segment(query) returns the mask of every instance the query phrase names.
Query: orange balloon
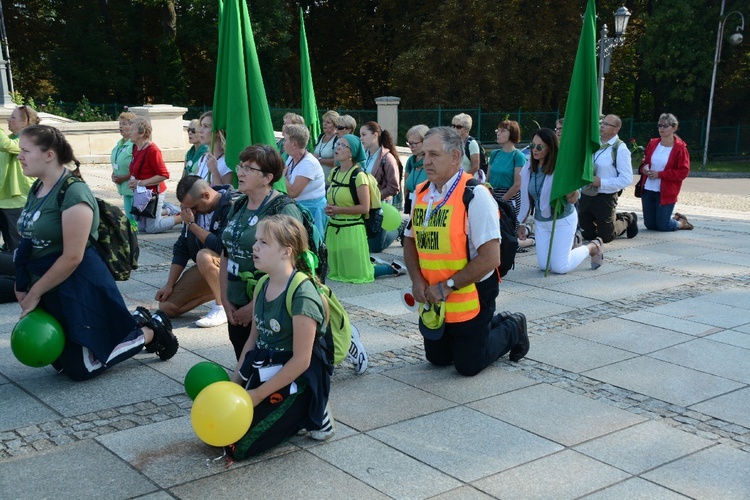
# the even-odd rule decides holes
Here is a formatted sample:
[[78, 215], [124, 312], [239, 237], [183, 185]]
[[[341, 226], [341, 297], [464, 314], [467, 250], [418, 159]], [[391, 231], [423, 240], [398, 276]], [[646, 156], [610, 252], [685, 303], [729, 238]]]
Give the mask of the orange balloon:
[[225, 381], [220, 381], [209, 385], [200, 392], [194, 402], [191, 412], [191, 419], [192, 427], [199, 439], [212, 446], [221, 447], [233, 444], [243, 437], [250, 427], [253, 418], [254, 408], [252, 401], [246, 390], [236, 383]]

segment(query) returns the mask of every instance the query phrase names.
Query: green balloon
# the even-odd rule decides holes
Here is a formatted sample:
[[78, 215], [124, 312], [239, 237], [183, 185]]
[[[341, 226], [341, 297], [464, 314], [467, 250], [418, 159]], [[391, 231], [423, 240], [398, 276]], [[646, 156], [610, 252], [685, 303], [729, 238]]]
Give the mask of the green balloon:
[[63, 329], [59, 322], [52, 316], [40, 308], [36, 308], [20, 320], [15, 326], [11, 335], [11, 345], [12, 351], [18, 360], [25, 365], [33, 367], [42, 367], [50, 364], [59, 358], [63, 351], [65, 340]]
[[401, 216], [397, 208], [392, 205], [388, 203], [383, 203], [381, 207], [383, 211], [383, 215], [382, 228], [388, 231], [396, 230], [400, 225], [402, 221]]
[[223, 381], [229, 381], [230, 378], [225, 369], [217, 363], [206, 361], [195, 364], [187, 373], [184, 382], [186, 393], [193, 401], [204, 388], [216, 382]]

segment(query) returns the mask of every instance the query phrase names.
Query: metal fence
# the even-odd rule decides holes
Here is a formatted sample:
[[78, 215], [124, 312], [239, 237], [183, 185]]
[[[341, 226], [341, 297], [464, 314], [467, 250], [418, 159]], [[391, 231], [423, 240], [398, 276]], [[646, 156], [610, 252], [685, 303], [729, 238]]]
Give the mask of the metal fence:
[[[508, 119], [518, 121], [522, 132], [522, 142], [528, 141], [530, 133], [540, 127], [554, 128], [555, 121], [560, 117], [560, 111], [526, 111], [520, 108], [513, 111], [490, 111], [479, 108], [446, 108], [439, 107], [430, 109], [398, 109], [399, 126], [397, 144], [404, 145], [406, 132], [413, 125], [424, 124], [430, 127], [446, 125], [450, 125], [453, 116], [460, 113], [468, 113], [473, 119], [471, 134], [491, 150], [496, 140], [495, 130], [499, 122]], [[712, 126], [709, 153], [712, 158], [729, 157], [750, 157], [750, 124], [737, 123], [736, 125]], [[680, 122], [678, 134], [688, 145], [691, 154], [694, 158], [701, 157], [705, 144], [706, 121], [702, 120], [684, 120]], [[638, 122], [633, 118], [624, 118], [619, 137], [628, 142], [634, 138], [639, 145], [645, 146], [651, 138], [659, 136], [655, 122]], [[348, 114], [354, 117], [358, 124], [377, 120], [377, 110], [364, 110], [337, 108], [338, 114]], [[127, 106], [120, 103], [92, 104], [101, 114], [115, 119]], [[271, 118], [275, 130], [281, 130], [284, 114], [291, 112], [301, 114], [301, 108], [270, 108]], [[186, 120], [196, 118], [212, 108], [204, 106], [189, 106], [184, 116]], [[71, 114], [78, 103], [56, 102], [58, 107]], [[328, 110], [320, 109], [320, 115]]]

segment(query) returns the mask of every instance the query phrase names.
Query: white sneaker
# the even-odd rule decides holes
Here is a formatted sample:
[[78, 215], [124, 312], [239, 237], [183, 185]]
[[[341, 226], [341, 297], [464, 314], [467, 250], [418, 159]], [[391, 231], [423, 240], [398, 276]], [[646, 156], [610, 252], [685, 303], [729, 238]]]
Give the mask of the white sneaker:
[[390, 264], [394, 271], [394, 275], [397, 276], [401, 276], [406, 274], [407, 272], [405, 265], [401, 262], [397, 260], [393, 260], [391, 264]]
[[355, 373], [357, 374], [361, 374], [365, 372], [368, 366], [368, 356], [364, 346], [361, 341], [358, 329], [353, 325], [351, 325], [352, 333], [350, 346], [346, 359], [354, 365]]
[[203, 328], [208, 328], [218, 326], [227, 323], [226, 313], [222, 305], [214, 304], [210, 312], [205, 316], [196, 321], [196, 326]]
[[322, 425], [320, 430], [316, 430], [310, 431], [310, 437], [315, 440], [320, 441], [324, 441], [329, 439], [334, 436], [335, 432], [335, 425], [330, 408], [330, 403], [327, 403], [324, 413]]
[[389, 265], [386, 261], [375, 256], [372, 256], [371, 254], [370, 259], [371, 263], [374, 265]]

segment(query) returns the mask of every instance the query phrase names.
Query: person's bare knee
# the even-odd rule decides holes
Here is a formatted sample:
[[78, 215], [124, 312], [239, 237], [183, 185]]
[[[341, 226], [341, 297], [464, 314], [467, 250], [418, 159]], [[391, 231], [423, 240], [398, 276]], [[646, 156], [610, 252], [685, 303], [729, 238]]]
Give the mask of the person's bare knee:
[[218, 276], [219, 272], [219, 267], [217, 263], [217, 255], [209, 249], [202, 249], [197, 253], [196, 260], [196, 264], [200, 272], [204, 277], [208, 273]]

